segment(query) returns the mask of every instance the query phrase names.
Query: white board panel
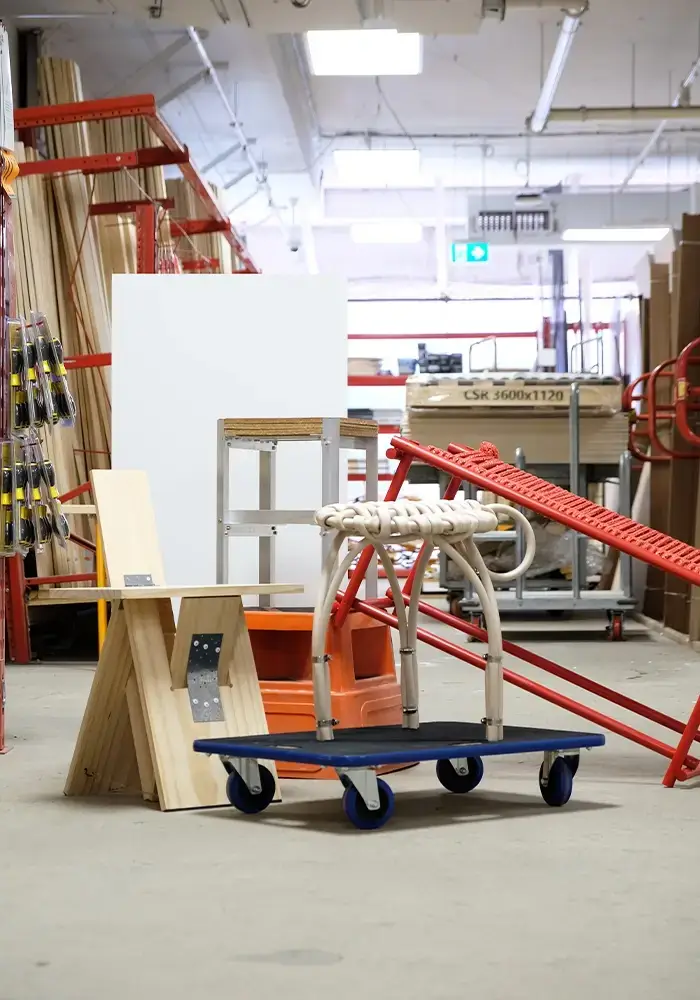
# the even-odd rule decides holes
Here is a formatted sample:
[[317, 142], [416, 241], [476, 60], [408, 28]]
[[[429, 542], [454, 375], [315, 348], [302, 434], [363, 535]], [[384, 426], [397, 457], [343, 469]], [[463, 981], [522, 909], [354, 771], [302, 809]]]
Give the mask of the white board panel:
[[[144, 469], [149, 475], [167, 581], [174, 586], [215, 583], [216, 473], [216, 425], [219, 417], [339, 417], [347, 414], [347, 290], [344, 280], [330, 276], [226, 275], [116, 275], [113, 280], [112, 448], [115, 469]], [[320, 567], [320, 540], [317, 528], [282, 529], [278, 537], [275, 582], [303, 582], [306, 594], [277, 598], [278, 605], [307, 606], [314, 602]], [[320, 445], [289, 444], [280, 446], [277, 480], [278, 508], [312, 508], [320, 505]], [[232, 457], [231, 508], [257, 508], [257, 475], [254, 455], [239, 453]], [[257, 581], [257, 545], [249, 538], [230, 542], [231, 584]]]

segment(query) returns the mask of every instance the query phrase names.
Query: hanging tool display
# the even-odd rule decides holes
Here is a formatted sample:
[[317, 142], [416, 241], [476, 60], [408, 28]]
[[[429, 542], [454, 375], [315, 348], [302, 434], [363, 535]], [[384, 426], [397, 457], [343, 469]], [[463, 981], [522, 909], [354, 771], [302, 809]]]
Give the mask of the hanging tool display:
[[52, 433], [56, 425], [75, 426], [76, 406], [69, 388], [60, 340], [52, 334], [43, 313], [31, 312], [29, 325], [23, 317], [8, 320], [7, 331], [10, 351], [11, 439], [2, 442], [2, 481], [0, 493], [0, 514], [2, 529], [0, 556], [26, 553], [33, 548], [39, 551], [54, 537], [62, 547], [69, 536], [69, 526], [61, 507], [54, 466], [43, 454], [40, 433]]

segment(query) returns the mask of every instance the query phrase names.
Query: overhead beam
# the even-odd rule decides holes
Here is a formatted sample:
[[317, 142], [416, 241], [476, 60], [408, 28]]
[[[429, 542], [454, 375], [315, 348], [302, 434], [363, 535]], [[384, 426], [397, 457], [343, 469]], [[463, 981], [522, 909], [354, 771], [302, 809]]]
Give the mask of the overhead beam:
[[549, 123], [564, 123], [594, 121], [636, 122], [642, 120], [660, 121], [683, 120], [690, 120], [700, 118], [700, 105], [674, 106], [640, 106], [626, 107], [617, 106], [605, 107], [552, 108], [548, 119]]
[[[210, 161], [202, 168], [202, 172], [207, 173], [237, 153], [244, 149], [243, 143], [239, 141], [224, 150]], [[248, 138], [246, 141], [248, 146], [254, 145], [257, 141], [255, 138]]]
[[237, 185], [252, 174], [254, 173], [252, 166], [248, 166], [233, 178], [223, 184], [222, 189], [225, 190], [229, 190]]
[[113, 88], [103, 96], [109, 97], [119, 92], [129, 91], [133, 92], [140, 82], [152, 76], [154, 72], [166, 66], [173, 57], [191, 44], [189, 36], [184, 33], [169, 45], [145, 63], [140, 66], [138, 70], [121, 81], [116, 88]]
[[208, 69], [202, 69], [179, 84], [157, 99], [157, 103], [160, 108], [163, 108], [174, 101], [183, 96], [199, 84], [208, 78], [209, 74]]

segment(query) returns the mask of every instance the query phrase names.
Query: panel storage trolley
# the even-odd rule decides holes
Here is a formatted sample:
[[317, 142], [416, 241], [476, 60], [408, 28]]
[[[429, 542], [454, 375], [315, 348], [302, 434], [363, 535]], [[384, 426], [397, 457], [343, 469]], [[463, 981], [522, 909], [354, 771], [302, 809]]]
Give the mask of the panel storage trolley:
[[[194, 741], [194, 751], [219, 756], [228, 774], [227, 793], [230, 802], [244, 813], [261, 813], [272, 801], [276, 785], [272, 774], [260, 760], [289, 761], [334, 767], [344, 787], [343, 808], [349, 820], [360, 829], [378, 829], [388, 821], [394, 810], [394, 796], [388, 784], [376, 775], [379, 765], [435, 760], [438, 780], [447, 790], [461, 794], [477, 787], [484, 773], [482, 757], [498, 754], [539, 752], [543, 754], [538, 783], [545, 803], [560, 807], [570, 799], [581, 748], [603, 745], [604, 735], [503, 726], [503, 649], [494, 581], [504, 582], [526, 572], [534, 557], [535, 540], [530, 524], [522, 514], [502, 504], [483, 505], [474, 500], [442, 500], [432, 503], [398, 501], [326, 505], [314, 517], [323, 531], [333, 532], [314, 612], [312, 646], [316, 731]], [[400, 640], [403, 725], [338, 730], [332, 717], [326, 632], [338, 590], [351, 564], [367, 546], [373, 546], [386, 572], [395, 604]], [[417, 626], [422, 579], [435, 544], [461, 567], [480, 597], [488, 632], [488, 651], [485, 660], [485, 716], [479, 723], [445, 722], [419, 723], [418, 691]], [[473, 539], [473, 534], [496, 530], [499, 514], [521, 519], [527, 545], [521, 564], [507, 574], [489, 573]], [[404, 598], [384, 545], [424, 539], [410, 598]], [[347, 540], [360, 538], [359, 543], [342, 552]]]

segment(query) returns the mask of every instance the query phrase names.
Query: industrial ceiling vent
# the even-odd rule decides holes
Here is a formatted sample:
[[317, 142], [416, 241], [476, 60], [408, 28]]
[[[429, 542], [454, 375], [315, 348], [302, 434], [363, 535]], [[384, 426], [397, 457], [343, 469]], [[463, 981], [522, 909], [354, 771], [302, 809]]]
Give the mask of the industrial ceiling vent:
[[552, 232], [552, 223], [551, 212], [546, 209], [535, 209], [531, 210], [491, 210], [479, 211], [475, 221], [476, 231], [483, 234], [509, 233], [515, 235], [532, 235], [547, 234]]

